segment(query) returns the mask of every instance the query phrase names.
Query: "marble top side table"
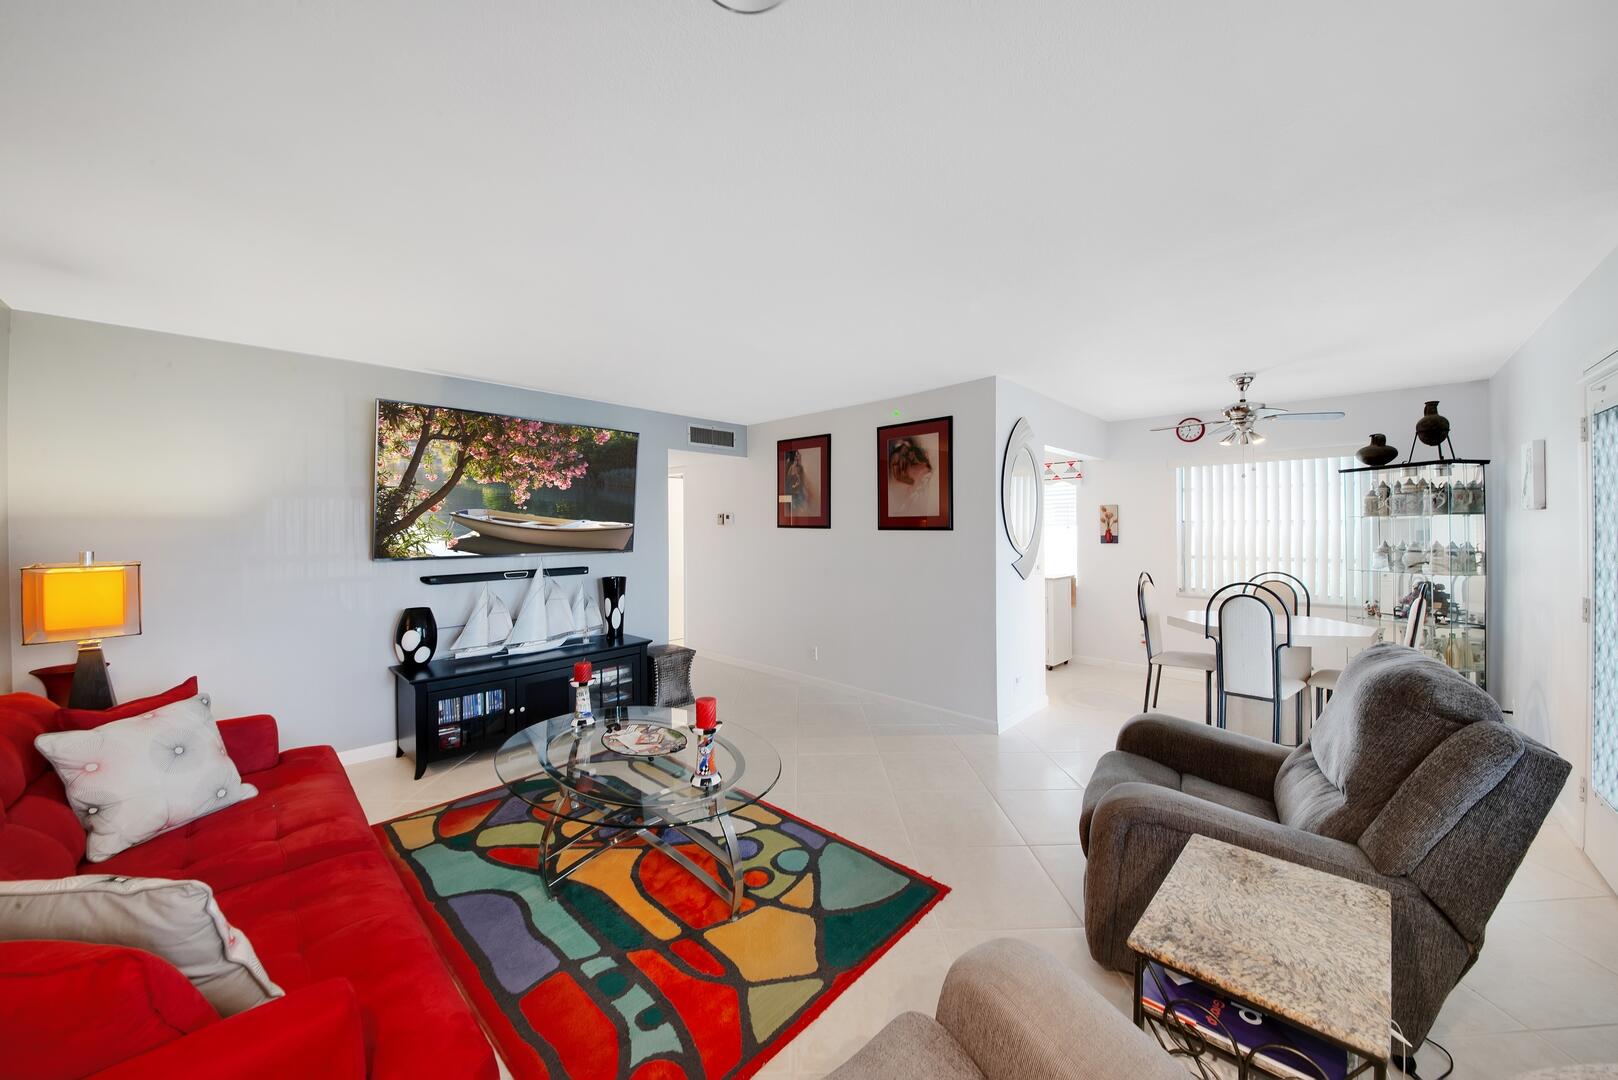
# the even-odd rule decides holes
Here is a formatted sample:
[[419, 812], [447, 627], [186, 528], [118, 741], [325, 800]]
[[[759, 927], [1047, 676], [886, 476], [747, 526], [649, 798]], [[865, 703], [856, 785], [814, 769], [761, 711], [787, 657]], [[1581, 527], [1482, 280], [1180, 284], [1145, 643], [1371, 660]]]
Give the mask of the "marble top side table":
[[1146, 1023], [1141, 994], [1147, 961], [1154, 961], [1216, 989], [1240, 1006], [1251, 1007], [1314, 1034], [1361, 1059], [1350, 1077], [1369, 1071], [1378, 1080], [1386, 1078], [1391, 1042], [1391, 895], [1382, 890], [1197, 835], [1190, 839], [1127, 941], [1136, 956], [1134, 1011], [1137, 1026]]

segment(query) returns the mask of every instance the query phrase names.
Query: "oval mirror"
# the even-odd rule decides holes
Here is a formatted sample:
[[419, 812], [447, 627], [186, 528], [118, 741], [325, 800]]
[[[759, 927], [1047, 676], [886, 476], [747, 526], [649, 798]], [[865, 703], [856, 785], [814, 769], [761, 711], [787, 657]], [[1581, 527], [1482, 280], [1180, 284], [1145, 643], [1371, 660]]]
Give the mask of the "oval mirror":
[[1042, 524], [1042, 495], [1040, 469], [1034, 451], [1033, 431], [1025, 418], [1020, 418], [1014, 425], [1006, 446], [1002, 476], [1002, 515], [1008, 539], [1018, 556], [1013, 565], [1024, 580], [1030, 576], [1037, 560]]

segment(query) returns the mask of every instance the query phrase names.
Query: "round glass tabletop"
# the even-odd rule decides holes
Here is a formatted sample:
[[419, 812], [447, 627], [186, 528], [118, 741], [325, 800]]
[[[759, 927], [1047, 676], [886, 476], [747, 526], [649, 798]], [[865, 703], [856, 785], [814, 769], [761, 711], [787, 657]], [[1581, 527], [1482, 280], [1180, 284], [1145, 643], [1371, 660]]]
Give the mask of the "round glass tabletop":
[[[720, 723], [713, 760], [721, 779], [718, 786], [702, 790], [690, 783], [697, 763], [697, 735], [691, 727], [695, 709], [633, 706], [600, 710], [594, 724], [575, 733], [571, 714], [554, 717], [519, 731], [503, 744], [495, 756], [496, 775], [513, 793], [533, 805], [575, 820], [595, 820], [603, 813], [627, 813], [650, 822], [693, 823], [719, 817], [761, 800], [779, 779], [782, 764], [774, 747], [762, 736], [730, 720]], [[559, 790], [572, 799], [555, 799]]]

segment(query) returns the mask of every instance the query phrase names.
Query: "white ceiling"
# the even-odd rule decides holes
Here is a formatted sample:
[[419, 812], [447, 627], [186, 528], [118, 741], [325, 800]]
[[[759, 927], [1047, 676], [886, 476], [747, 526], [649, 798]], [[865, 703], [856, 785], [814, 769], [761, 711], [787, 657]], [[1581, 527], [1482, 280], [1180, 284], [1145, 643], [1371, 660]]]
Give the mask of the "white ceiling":
[[774, 418], [999, 373], [1106, 418], [1154, 415], [1229, 401], [1228, 372], [1254, 368], [1269, 401], [1488, 376], [1618, 241], [1618, 2], [1546, 0], [1362, 3], [1022, 0], [790, 0], [769, 15], [732, 16], [706, 0], [98, 0], [0, 0], [0, 297], [13, 307], [420, 369], [439, 370], [740, 422]]

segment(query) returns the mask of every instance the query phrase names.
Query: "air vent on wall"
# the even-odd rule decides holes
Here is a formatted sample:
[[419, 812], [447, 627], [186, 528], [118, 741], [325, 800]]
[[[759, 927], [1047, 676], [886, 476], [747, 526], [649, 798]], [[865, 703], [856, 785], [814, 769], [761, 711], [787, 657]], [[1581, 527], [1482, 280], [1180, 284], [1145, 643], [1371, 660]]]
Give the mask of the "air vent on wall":
[[734, 448], [736, 433], [731, 430], [710, 428], [693, 425], [689, 426], [689, 444], [696, 445], [729, 448]]

